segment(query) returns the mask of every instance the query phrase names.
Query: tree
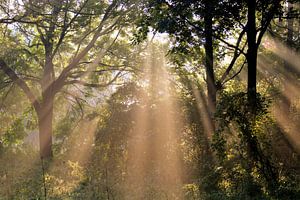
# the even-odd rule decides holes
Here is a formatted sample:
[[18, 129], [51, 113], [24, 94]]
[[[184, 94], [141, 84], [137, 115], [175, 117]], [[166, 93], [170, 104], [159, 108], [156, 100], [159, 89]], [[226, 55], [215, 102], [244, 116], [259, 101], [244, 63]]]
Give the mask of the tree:
[[[278, 0], [269, 0], [258, 3], [256, 1], [248, 0], [246, 1], [247, 9], [247, 23], [245, 28], [247, 35], [247, 43], [248, 49], [246, 54], [246, 58], [248, 67], [248, 77], [247, 90], [249, 103], [254, 106], [252, 108], [255, 110], [256, 95], [257, 91], [256, 87], [257, 83], [257, 58], [258, 50], [264, 35], [272, 20], [279, 13], [281, 8], [281, 3], [284, 1]], [[260, 23], [260, 27], [257, 27], [257, 23], [258, 19]], [[256, 17], [259, 12], [261, 18], [259, 19]]]
[[[156, 31], [161, 33], [165, 32], [170, 35], [173, 46], [171, 52], [177, 54], [185, 56], [185, 59], [179, 64], [183, 65], [186, 60], [192, 59], [197, 67], [196, 74], [200, 73], [200, 68], [203, 64], [202, 59], [202, 52], [201, 48], [203, 45], [205, 50], [204, 61], [205, 59], [204, 66], [206, 75], [207, 93], [207, 101], [208, 113], [210, 120], [210, 126], [207, 134], [211, 136], [214, 131], [214, 127], [213, 116], [215, 111], [216, 103], [217, 91], [221, 89], [222, 83], [228, 75], [240, 53], [237, 49], [229, 68], [224, 73], [220, 80], [216, 79], [214, 62], [221, 53], [219, 52], [215, 53], [218, 49], [214, 48], [217, 43], [215, 39], [226, 38], [225, 32], [230, 32], [230, 29], [234, 26], [235, 21], [240, 18], [238, 10], [241, 8], [241, 4], [224, 1], [210, 1], [206, 0], [200, 1], [153, 1], [146, 1], [146, 13], [141, 20], [138, 38], [139, 41], [146, 37], [150, 26]], [[218, 54], [218, 56], [214, 56], [214, 54]]]
[[[245, 24], [240, 32], [241, 39], [246, 32], [246, 37], [247, 51], [242, 54], [245, 55], [247, 66], [247, 97], [246, 110], [238, 119], [239, 123], [241, 123], [241, 137], [245, 142], [247, 146], [247, 153], [250, 157], [254, 165], [256, 165], [260, 171], [260, 172], [265, 178], [268, 184], [268, 188], [271, 192], [278, 183], [278, 175], [269, 158], [265, 156], [263, 151], [260, 146], [257, 136], [255, 128], [259, 113], [261, 113], [264, 109], [262, 108], [264, 103], [257, 94], [257, 58], [260, 45], [269, 25], [274, 17], [280, 13], [281, 9], [281, 3], [284, 1], [276, 0], [270, 0], [257, 2], [252, 0], [244, 1], [246, 10], [246, 14], [240, 24], [242, 24], [245, 20]], [[235, 101], [239, 102], [238, 98], [243, 99], [243, 95], [237, 94], [238, 97]], [[238, 45], [234, 47], [240, 49], [245, 48]]]
[[[58, 0], [50, 1], [25, 0], [23, 1], [1, 2], [1, 17], [0, 22], [7, 25], [5, 28], [5, 36], [10, 42], [15, 49], [8, 49], [1, 54], [0, 65], [0, 69], [24, 92], [34, 108], [37, 114], [40, 143], [40, 154], [42, 158], [47, 158], [52, 156], [52, 133], [53, 107], [56, 95], [70, 85], [79, 85], [82, 87], [104, 87], [109, 85], [121, 75], [122, 70], [126, 70], [125, 60], [115, 56], [113, 45], [116, 43], [117, 37], [121, 34], [125, 34], [121, 30], [126, 24], [133, 6], [130, 1], [120, 1], [116, 0], [107, 2], [103, 1], [86, 0], [80, 1], [69, 0], [63, 1]], [[90, 79], [94, 74], [102, 74], [102, 84], [98, 78]], [[9, 58], [11, 51], [17, 51], [17, 57], [13, 58]], [[106, 58], [109, 54], [112, 58]]]

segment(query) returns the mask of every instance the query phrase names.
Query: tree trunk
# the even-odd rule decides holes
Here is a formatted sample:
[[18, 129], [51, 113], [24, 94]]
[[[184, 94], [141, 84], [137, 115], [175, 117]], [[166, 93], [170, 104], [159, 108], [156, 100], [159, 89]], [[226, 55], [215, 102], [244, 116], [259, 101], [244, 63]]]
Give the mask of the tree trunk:
[[55, 78], [54, 75], [53, 59], [52, 55], [53, 47], [51, 42], [47, 42], [45, 45], [45, 63], [42, 81], [41, 83], [42, 91], [42, 99], [41, 103], [40, 112], [38, 116], [39, 126], [39, 132], [40, 150], [40, 154], [41, 158], [48, 158], [52, 157], [52, 135], [53, 129], [52, 131], [53, 110], [54, 98], [55, 94], [53, 90], [54, 88], [53, 83]]
[[258, 44], [256, 40], [257, 33], [256, 26], [256, 0], [247, 0], [247, 6], [248, 10], [247, 17], [248, 18], [247, 25], [247, 36], [248, 50], [246, 56], [247, 61], [248, 65], [248, 79], [247, 96], [251, 115], [246, 129], [242, 130], [243, 133], [246, 138], [246, 142], [248, 147], [248, 154], [253, 160], [255, 165], [255, 162], [259, 163], [258, 166], [262, 174], [266, 179], [269, 191], [273, 191], [273, 190], [277, 185], [278, 176], [269, 158], [265, 156], [260, 146], [256, 135], [252, 132], [252, 127], [254, 127], [256, 122], [257, 102], [256, 98], [257, 98], [256, 94], [257, 90], [256, 86], [257, 80], [257, 64]]
[[207, 82], [207, 93], [208, 97], [207, 98], [207, 102], [211, 126], [209, 135], [211, 136], [215, 130], [215, 126], [213, 118], [214, 112], [215, 114], [216, 104], [216, 92], [215, 81], [213, 63], [213, 53], [212, 26], [212, 17], [213, 6], [211, 1], [206, 1], [205, 7], [206, 5], [205, 12], [206, 10], [204, 21], [205, 19], [205, 31], [204, 29], [205, 35], [205, 46], [204, 44], [205, 50], [205, 63]]
[[53, 99], [51, 98], [49, 99], [45, 99], [43, 103], [41, 105], [41, 109], [38, 115], [39, 135], [40, 150], [40, 154], [41, 158], [48, 158], [52, 157], [52, 132], [53, 108]]
[[256, 18], [255, 14], [256, 10], [256, 1], [250, 0], [248, 0], [247, 3], [248, 10], [247, 35], [248, 49], [246, 57], [248, 65], [248, 83], [247, 88], [248, 100], [253, 109], [255, 109], [256, 101], [256, 90], [257, 74], [257, 53], [256, 36], [257, 32], [256, 27]]

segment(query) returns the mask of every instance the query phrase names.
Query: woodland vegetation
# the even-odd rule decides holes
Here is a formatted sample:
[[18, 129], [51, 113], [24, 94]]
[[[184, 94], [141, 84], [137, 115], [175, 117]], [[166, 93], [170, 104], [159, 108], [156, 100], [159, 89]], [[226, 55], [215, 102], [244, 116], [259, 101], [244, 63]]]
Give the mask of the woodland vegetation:
[[155, 200], [175, 199], [182, 200], [233, 200], [240, 199], [293, 200], [300, 199], [300, 2], [295, 0], [77, 0], [0, 0], [0, 200], [100, 199]]

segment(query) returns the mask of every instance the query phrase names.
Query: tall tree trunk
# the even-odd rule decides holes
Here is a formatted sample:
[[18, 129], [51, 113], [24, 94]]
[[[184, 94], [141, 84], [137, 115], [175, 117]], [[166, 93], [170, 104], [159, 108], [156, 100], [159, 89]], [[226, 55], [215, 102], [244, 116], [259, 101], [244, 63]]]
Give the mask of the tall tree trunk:
[[247, 25], [247, 35], [248, 49], [246, 57], [248, 66], [248, 83], [247, 88], [248, 100], [253, 110], [254, 108], [255, 110], [256, 100], [256, 92], [257, 72], [257, 51], [256, 36], [257, 32], [256, 27], [256, 15], [255, 17], [256, 10], [256, 1], [254, 0], [247, 0], [248, 13], [247, 16], [248, 20]]
[[267, 182], [268, 187], [269, 191], [273, 191], [273, 190], [277, 185], [278, 176], [274, 168], [272, 163], [269, 158], [264, 155], [264, 153], [260, 147], [259, 142], [256, 135], [252, 130], [256, 123], [257, 105], [256, 95], [257, 89], [256, 85], [257, 81], [257, 65], [258, 43], [256, 40], [257, 33], [256, 26], [256, 0], [247, 0], [247, 6], [248, 10], [247, 17], [247, 38], [248, 48], [246, 56], [247, 61], [248, 65], [248, 80], [247, 95], [249, 106], [250, 104], [249, 110], [251, 114], [247, 127], [242, 131], [245, 137], [248, 148], [248, 155], [253, 159], [252, 164], [257, 165], [261, 172]]
[[213, 7], [212, 2], [208, 0], [205, 4], [205, 19], [204, 17], [205, 28], [204, 33], [205, 31], [205, 63], [207, 82], [207, 92], [208, 98], [207, 98], [209, 114], [211, 124], [210, 125], [211, 127], [209, 131], [209, 135], [211, 136], [215, 130], [215, 124], [213, 118], [214, 112], [215, 114], [216, 104], [216, 93], [215, 78], [214, 74], [213, 57], [213, 35], [212, 37], [213, 32], [212, 27]]
[[41, 158], [48, 158], [52, 157], [52, 136], [53, 128], [52, 130], [53, 110], [53, 98], [48, 98], [50, 99], [45, 99], [41, 104], [41, 108], [39, 113], [38, 116], [39, 139], [40, 147], [40, 154]]
[[45, 44], [45, 63], [42, 82], [41, 84], [42, 88], [42, 98], [40, 112], [38, 117], [39, 123], [39, 132], [40, 150], [40, 154], [41, 158], [48, 158], [52, 157], [52, 135], [53, 129], [52, 131], [53, 109], [54, 99], [55, 95], [53, 89], [53, 82], [55, 78], [53, 69], [54, 70], [53, 66], [52, 55], [53, 47], [51, 43], [50, 42]]

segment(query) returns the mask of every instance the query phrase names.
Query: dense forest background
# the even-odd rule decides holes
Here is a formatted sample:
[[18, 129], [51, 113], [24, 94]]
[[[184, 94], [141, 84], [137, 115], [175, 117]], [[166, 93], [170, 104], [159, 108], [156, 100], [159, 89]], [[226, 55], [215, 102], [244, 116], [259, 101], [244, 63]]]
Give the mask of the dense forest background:
[[296, 0], [152, 0], [0, 0], [0, 200], [20, 199], [117, 199], [139, 200], [182, 199], [233, 199], [300, 199], [300, 26], [300, 2]]

